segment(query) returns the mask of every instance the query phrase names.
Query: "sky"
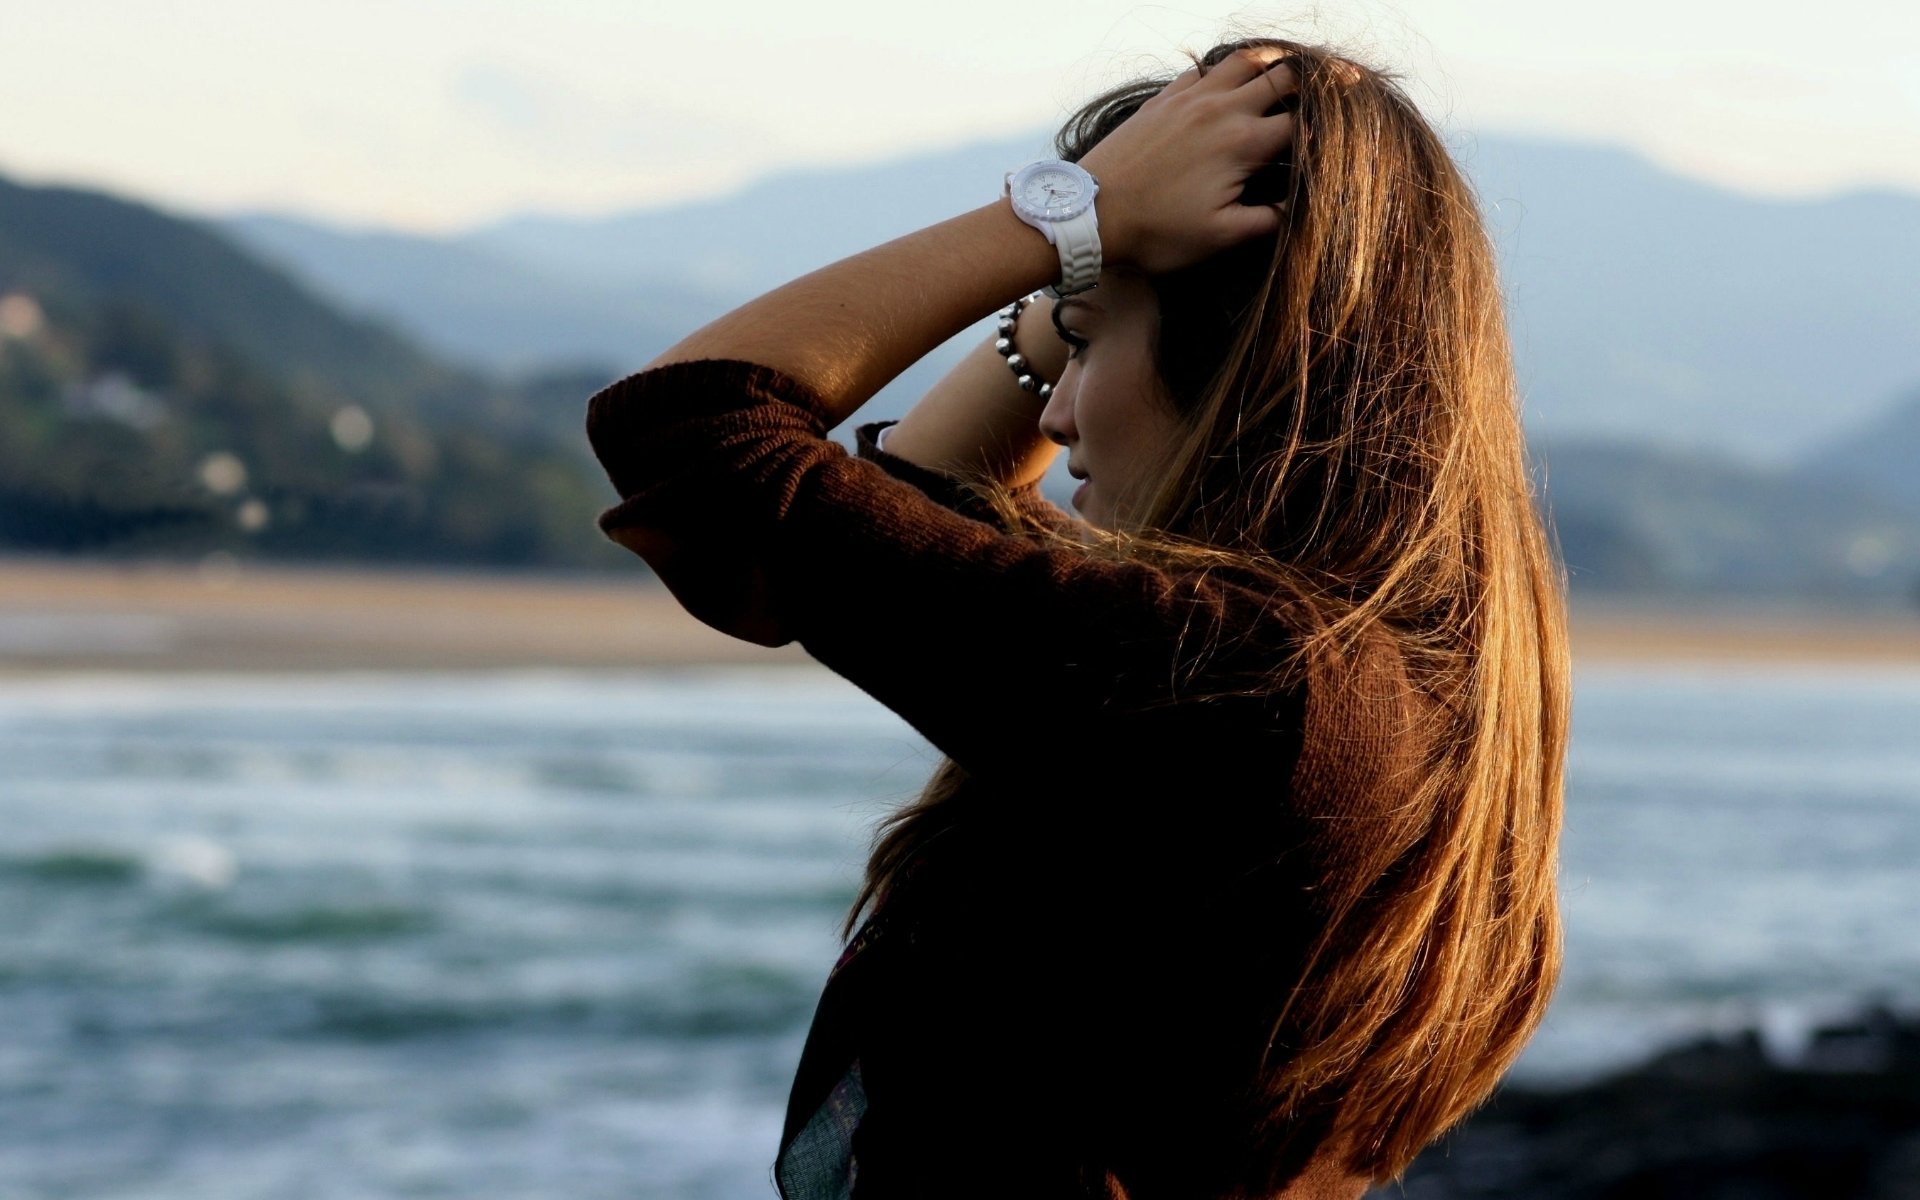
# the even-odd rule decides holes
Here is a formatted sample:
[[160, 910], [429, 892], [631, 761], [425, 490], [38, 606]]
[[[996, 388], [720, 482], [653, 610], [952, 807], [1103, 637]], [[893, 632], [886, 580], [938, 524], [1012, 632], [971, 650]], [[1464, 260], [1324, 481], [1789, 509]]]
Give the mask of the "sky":
[[1516, 133], [1627, 146], [1680, 173], [1754, 193], [1798, 197], [1873, 187], [1920, 193], [1920, 5], [1893, 0], [1827, 0], [1819, 6], [1773, 0], [1614, 0], [1606, 6], [1538, 0], [1373, 0], [1289, 6], [1054, 0], [1041, 4], [910, 4], [897, 0], [555, 0], [331, 0], [324, 5], [265, 0], [0, 0], [0, 177], [98, 187], [194, 215], [270, 209], [351, 226], [452, 234], [519, 211], [595, 214], [695, 200], [783, 167], [864, 161], [1050, 127], [1092, 93], [1240, 30], [1328, 40], [1405, 74], [1414, 97], [1455, 137]]

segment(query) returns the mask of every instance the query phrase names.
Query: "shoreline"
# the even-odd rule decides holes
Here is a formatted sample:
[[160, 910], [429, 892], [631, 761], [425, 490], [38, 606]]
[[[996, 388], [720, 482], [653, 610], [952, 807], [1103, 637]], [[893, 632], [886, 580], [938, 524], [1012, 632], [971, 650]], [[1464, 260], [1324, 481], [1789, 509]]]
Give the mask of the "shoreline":
[[404, 570], [340, 569], [215, 563], [212, 567], [0, 562], [0, 675], [82, 672], [209, 672], [470, 671], [527, 668], [595, 670], [810, 662], [798, 647], [767, 649], [727, 637], [695, 621], [644, 574], [600, 579]]
[[[0, 560], [0, 675], [84, 672], [201, 672], [468, 671], [541, 668], [620, 671], [708, 666], [793, 666], [813, 663], [797, 645], [770, 649], [734, 640], [695, 621], [642, 570], [602, 577], [237, 564], [219, 559], [201, 566]], [[1572, 608], [1571, 637], [1576, 665], [1675, 663], [1920, 666], [1920, 613], [1844, 613], [1753, 607], [1720, 609], [1579, 601]]]

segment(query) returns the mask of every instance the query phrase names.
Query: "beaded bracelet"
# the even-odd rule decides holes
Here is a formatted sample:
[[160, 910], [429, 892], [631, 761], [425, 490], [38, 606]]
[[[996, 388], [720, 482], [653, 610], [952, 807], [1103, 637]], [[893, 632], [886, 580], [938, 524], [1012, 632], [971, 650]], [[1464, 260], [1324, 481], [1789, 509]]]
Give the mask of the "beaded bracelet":
[[1026, 296], [1014, 302], [998, 312], [998, 336], [994, 344], [995, 349], [1006, 361], [1009, 368], [1017, 378], [1018, 386], [1044, 400], [1050, 397], [1053, 386], [1033, 373], [1027, 359], [1017, 351], [1013, 338], [1019, 315], [1034, 296]]

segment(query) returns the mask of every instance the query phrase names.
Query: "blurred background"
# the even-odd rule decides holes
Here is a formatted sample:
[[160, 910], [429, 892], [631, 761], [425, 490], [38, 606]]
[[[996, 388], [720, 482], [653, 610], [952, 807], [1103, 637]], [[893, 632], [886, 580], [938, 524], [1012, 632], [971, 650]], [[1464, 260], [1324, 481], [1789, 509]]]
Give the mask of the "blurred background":
[[[1312, 10], [1093, 1], [1009, 10], [866, 3], [274, 3], [0, 3], [0, 827], [0, 1197], [765, 1197], [785, 1092], [874, 821], [919, 788], [934, 755], [903, 723], [799, 654], [733, 643], [689, 621], [592, 522], [612, 496], [582, 437], [585, 398], [715, 315], [810, 268], [987, 201], [1085, 97], [1229, 36], [1270, 33], [1328, 41], [1401, 73], [1478, 186], [1500, 252], [1541, 490], [1572, 578], [1577, 685], [1563, 879], [1569, 969], [1548, 1021], [1497, 1101], [1414, 1168], [1406, 1196], [1920, 1196], [1920, 300], [1920, 11], [1860, 0], [1803, 6], [1626, 0], [1598, 11], [1497, 0], [1330, 4]], [[986, 331], [983, 322], [896, 380], [869, 411], [895, 417]]]

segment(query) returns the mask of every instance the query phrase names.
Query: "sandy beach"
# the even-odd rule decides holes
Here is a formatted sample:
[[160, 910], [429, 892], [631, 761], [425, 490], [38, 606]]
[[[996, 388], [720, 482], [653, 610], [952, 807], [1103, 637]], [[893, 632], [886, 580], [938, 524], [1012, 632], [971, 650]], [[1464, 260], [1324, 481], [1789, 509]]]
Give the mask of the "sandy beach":
[[240, 566], [226, 561], [198, 568], [173, 566], [0, 562], [0, 671], [143, 670], [167, 671], [452, 670], [527, 668], [611, 669], [810, 661], [797, 647], [770, 650], [723, 636], [692, 619], [644, 573], [589, 579], [437, 572]]
[[[199, 567], [0, 560], [0, 672], [455, 670], [537, 668], [624, 670], [708, 665], [801, 664], [810, 661], [796, 646], [771, 650], [727, 638], [690, 618], [642, 571], [602, 578], [250, 566], [221, 561]], [[1578, 662], [1784, 662], [1920, 665], [1920, 614], [1853, 615], [1761, 610], [1681, 610], [1644, 607], [1576, 605], [1572, 628]]]

